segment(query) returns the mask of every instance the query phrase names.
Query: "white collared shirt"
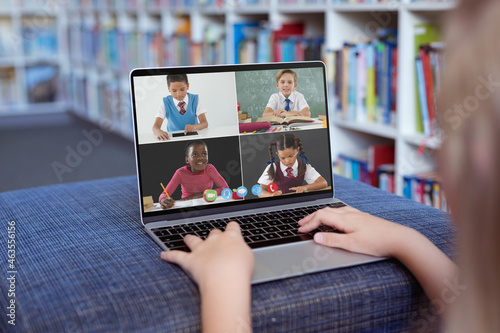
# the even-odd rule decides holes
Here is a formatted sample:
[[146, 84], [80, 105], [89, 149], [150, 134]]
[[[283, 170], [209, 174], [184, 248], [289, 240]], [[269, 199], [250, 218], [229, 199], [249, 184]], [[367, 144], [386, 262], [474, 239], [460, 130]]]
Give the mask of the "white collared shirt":
[[[304, 177], [305, 182], [308, 184], [314, 183], [321, 176], [310, 164], [306, 164], [306, 171]], [[275, 166], [274, 162], [273, 164], [268, 165], [262, 174], [258, 181], [259, 184], [267, 185], [273, 182], [274, 180], [269, 179], [268, 172], [270, 167]], [[298, 175], [298, 161], [297, 159], [292, 167], [292, 173], [296, 178]], [[287, 175], [286, 171], [287, 167], [280, 161], [279, 165], [283, 175]]]
[[[156, 117], [164, 119], [166, 117], [166, 113], [165, 106], [163, 100], [162, 100], [160, 104], [160, 107], [156, 116]], [[198, 104], [196, 110], [196, 114], [197, 118], [200, 114], [206, 113], [206, 110], [200, 102], [200, 98], [198, 96]], [[186, 111], [188, 106], [189, 100], [189, 95], [186, 95], [184, 99], [182, 100], [186, 103], [184, 108]], [[180, 112], [180, 108], [178, 104], [181, 102], [173, 98], [173, 101], [175, 105], [177, 110]]]
[[[288, 97], [290, 100], [290, 111], [301, 111], [305, 108], [309, 107], [305, 99], [303, 94], [295, 90]], [[285, 109], [286, 104], [284, 95], [280, 92], [278, 93], [272, 94], [270, 98], [266, 107], [270, 108], [274, 111], [280, 109]]]

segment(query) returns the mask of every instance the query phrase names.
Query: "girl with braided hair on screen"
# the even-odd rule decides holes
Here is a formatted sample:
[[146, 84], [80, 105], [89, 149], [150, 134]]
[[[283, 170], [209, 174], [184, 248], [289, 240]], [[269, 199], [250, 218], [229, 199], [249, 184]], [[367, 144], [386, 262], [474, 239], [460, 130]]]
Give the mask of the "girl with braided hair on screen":
[[[327, 181], [309, 164], [304, 152], [302, 141], [293, 134], [283, 134], [276, 137], [269, 146], [269, 150], [270, 160], [267, 164], [266, 168], [258, 181], [263, 190], [259, 197], [277, 196], [291, 192], [300, 193], [324, 188], [328, 186]], [[277, 186], [277, 190], [273, 194], [267, 190], [267, 186], [274, 182]], [[278, 160], [274, 159], [276, 154]]]

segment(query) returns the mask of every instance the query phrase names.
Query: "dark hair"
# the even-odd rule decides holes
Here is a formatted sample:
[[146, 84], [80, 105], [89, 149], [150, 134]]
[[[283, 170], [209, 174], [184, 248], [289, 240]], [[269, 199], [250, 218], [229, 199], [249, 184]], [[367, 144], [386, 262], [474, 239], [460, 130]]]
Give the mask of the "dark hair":
[[188, 151], [190, 147], [199, 144], [204, 145], [208, 151], [208, 147], [207, 145], [204, 141], [198, 140], [193, 140], [195, 141], [191, 141], [187, 144], [186, 145], [184, 150], [185, 154], [185, 157], [188, 157]]
[[189, 84], [187, 75], [185, 74], [172, 74], [166, 76], [167, 84], [168, 87], [170, 87], [170, 84], [174, 82], [185, 82], [187, 86], [187, 84]]
[[[302, 142], [299, 138], [292, 134], [288, 133], [275, 137], [274, 141], [269, 145], [269, 149], [270, 161], [266, 164], [275, 164], [275, 159], [273, 153], [273, 147], [276, 147], [276, 152], [285, 150], [286, 149], [300, 149], [298, 154], [302, 159], [302, 163], [299, 164], [298, 176], [302, 176], [305, 174], [308, 162], [308, 160], [305, 155]], [[269, 179], [273, 180], [275, 176], [275, 168], [271, 165], [268, 172]]]

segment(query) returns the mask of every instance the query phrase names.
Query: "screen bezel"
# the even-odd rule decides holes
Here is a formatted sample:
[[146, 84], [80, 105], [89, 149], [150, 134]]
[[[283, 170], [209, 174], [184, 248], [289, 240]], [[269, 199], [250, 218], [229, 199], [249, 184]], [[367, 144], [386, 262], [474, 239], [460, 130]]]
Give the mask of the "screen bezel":
[[136, 158], [136, 168], [139, 196], [139, 205], [142, 224], [151, 223], [161, 221], [171, 221], [188, 218], [194, 218], [207, 215], [211, 215], [263, 208], [296, 203], [307, 201], [312, 201], [331, 198], [335, 198], [334, 187], [334, 179], [331, 153], [329, 155], [329, 159], [331, 183], [330, 189], [313, 192], [304, 193], [283, 197], [270, 197], [265, 200], [259, 199], [249, 199], [238, 201], [232, 201], [225, 203], [219, 203], [215, 205], [205, 205], [144, 213], [142, 202], [142, 195], [143, 191], [141, 183], [141, 176], [139, 156], [139, 139], [137, 121], [137, 114], [134, 91], [134, 78], [145, 76], [152, 76], [176, 74], [195, 74], [225, 72], [252, 71], [263, 70], [274, 70], [286, 68], [294, 69], [299, 68], [321, 68], [323, 72], [324, 84], [324, 90], [328, 140], [328, 151], [331, 152], [331, 134], [330, 118], [328, 110], [328, 90], [326, 76], [326, 68], [324, 63], [320, 61], [305, 61], [303, 62], [269, 63], [224, 65], [213, 65], [174, 67], [138, 68], [131, 71], [129, 76], [130, 80], [132, 115], [133, 123], [134, 143]]

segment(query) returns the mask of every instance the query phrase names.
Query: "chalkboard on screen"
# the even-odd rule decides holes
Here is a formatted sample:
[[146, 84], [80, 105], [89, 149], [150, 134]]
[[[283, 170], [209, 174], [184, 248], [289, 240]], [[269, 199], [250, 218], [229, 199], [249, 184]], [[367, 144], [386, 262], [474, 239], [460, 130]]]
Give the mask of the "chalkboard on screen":
[[[275, 93], [279, 92], [276, 86], [276, 76], [279, 70], [260, 70], [256, 71], [250, 71], [236, 72], [235, 76], [236, 82], [237, 100], [241, 106], [241, 111], [248, 113], [248, 116], [255, 119], [261, 117], [271, 95]], [[320, 114], [326, 114], [325, 91], [324, 85], [323, 70], [320, 68], [303, 68], [299, 69], [294, 69], [298, 77], [296, 91], [303, 94], [311, 110], [311, 117], [315, 118]]]

